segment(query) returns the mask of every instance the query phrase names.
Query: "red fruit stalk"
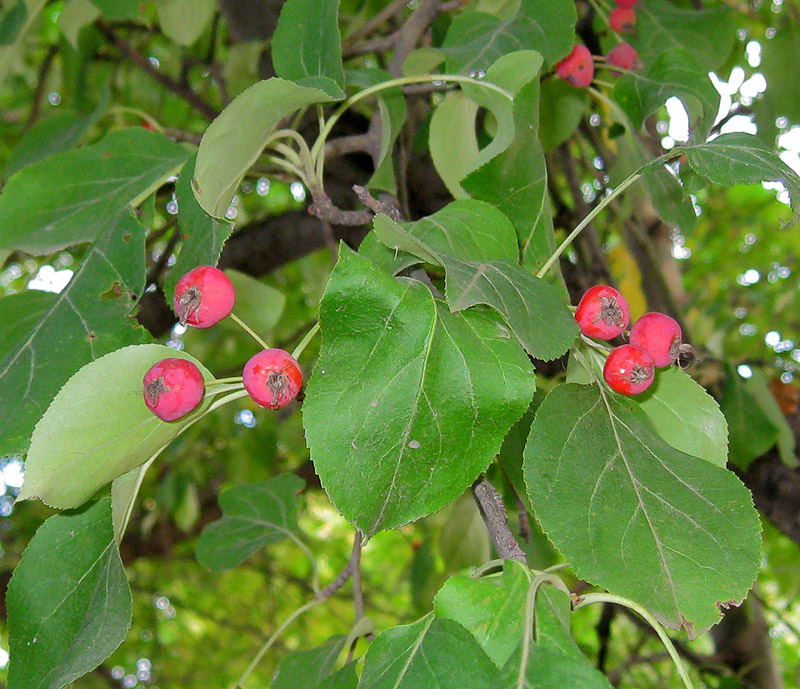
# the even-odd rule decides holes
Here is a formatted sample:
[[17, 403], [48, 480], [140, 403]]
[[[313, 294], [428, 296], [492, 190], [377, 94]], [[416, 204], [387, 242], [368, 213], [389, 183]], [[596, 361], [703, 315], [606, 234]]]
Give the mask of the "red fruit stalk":
[[655, 366], [652, 358], [648, 352], [632, 344], [627, 344], [616, 348], [610, 353], [604, 366], [603, 376], [607, 384], [615, 391], [625, 395], [636, 395], [646, 390], [654, 381]]
[[588, 289], [581, 299], [574, 315], [582, 333], [586, 336], [604, 340], [609, 340], [620, 335], [628, 326], [630, 319], [630, 312], [628, 304], [624, 297], [615, 289], [606, 285], [598, 285]]
[[576, 44], [568, 56], [556, 64], [555, 68], [556, 72], [560, 78], [574, 86], [580, 88], [586, 87], [592, 82], [594, 74], [594, 65], [592, 55], [586, 46], [580, 44]]
[[296, 397], [303, 383], [303, 377], [302, 372], [296, 360], [288, 353], [282, 349], [272, 348], [260, 352], [251, 358], [245, 366], [243, 373], [243, 383], [245, 388], [255, 402], [261, 406], [271, 409], [278, 409], [286, 406]]
[[201, 328], [209, 328], [228, 316], [232, 310], [235, 300], [235, 288], [224, 272], [212, 266], [200, 266], [181, 277], [176, 285], [174, 295], [174, 307], [181, 324], [186, 324]]
[[159, 418], [165, 421], [174, 421], [183, 417], [197, 407], [204, 395], [204, 381], [201, 373], [195, 364], [187, 360], [175, 358], [167, 358], [153, 365], [146, 373], [143, 380], [143, 393], [146, 406]]

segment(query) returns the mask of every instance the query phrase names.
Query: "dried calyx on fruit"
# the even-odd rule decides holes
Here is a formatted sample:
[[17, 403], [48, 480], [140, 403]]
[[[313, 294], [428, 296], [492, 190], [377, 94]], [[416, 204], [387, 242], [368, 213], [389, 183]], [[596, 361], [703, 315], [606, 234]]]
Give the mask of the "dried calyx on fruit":
[[286, 406], [296, 397], [303, 383], [303, 375], [296, 360], [288, 353], [282, 349], [272, 348], [260, 352], [252, 357], [244, 367], [243, 376], [243, 383], [245, 388], [255, 402], [261, 406], [272, 409], [278, 409]]
[[188, 360], [176, 358], [168, 358], [160, 361], [151, 367], [146, 373], [143, 380], [143, 392], [145, 404], [155, 416], [165, 421], [174, 421], [183, 417], [196, 408], [204, 396], [204, 382], [202, 374], [195, 364]]
[[199, 266], [181, 277], [176, 285], [174, 295], [174, 308], [182, 325], [190, 325], [200, 328], [209, 328], [228, 316], [232, 311], [235, 300], [235, 288], [225, 273], [212, 266]]
[[630, 318], [630, 310], [627, 302], [618, 290], [606, 285], [598, 285], [588, 289], [579, 302], [575, 314], [576, 320], [583, 334], [589, 337], [605, 340], [609, 340], [620, 335], [627, 328]]

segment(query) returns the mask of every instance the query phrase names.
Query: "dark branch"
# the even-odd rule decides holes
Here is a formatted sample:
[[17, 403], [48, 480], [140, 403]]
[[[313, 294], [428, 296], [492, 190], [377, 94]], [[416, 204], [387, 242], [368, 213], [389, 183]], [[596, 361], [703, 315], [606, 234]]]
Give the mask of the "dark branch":
[[499, 557], [503, 559], [511, 559], [526, 563], [526, 557], [508, 526], [507, 512], [501, 496], [485, 476], [481, 476], [471, 487], [480, 512]]

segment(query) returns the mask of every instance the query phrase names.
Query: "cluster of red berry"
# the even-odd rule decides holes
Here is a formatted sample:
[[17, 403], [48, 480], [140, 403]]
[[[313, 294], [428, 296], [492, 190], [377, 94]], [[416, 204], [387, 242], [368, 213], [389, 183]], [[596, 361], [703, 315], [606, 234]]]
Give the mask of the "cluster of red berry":
[[[197, 407], [204, 395], [204, 380], [198, 367], [190, 361], [177, 358], [166, 358], [153, 365], [144, 376], [144, 399], [147, 406], [157, 417], [165, 421], [174, 421], [183, 417]], [[235, 303], [235, 288], [223, 271], [211, 266], [201, 266], [184, 275], [177, 283], [174, 294], [174, 306], [181, 324], [202, 328], [210, 328], [230, 314]], [[303, 381], [302, 373], [296, 360], [283, 349], [271, 348], [259, 352], [248, 361], [243, 370], [243, 385], [254, 401], [261, 406], [272, 409], [283, 408], [297, 396]]]
[[[656, 369], [667, 367], [677, 362], [682, 355], [692, 351], [691, 346], [683, 344], [681, 327], [674, 319], [660, 312], [649, 312], [640, 317], [629, 331], [629, 343], [615, 348], [608, 354], [603, 373], [605, 381], [614, 390], [625, 395], [636, 395], [647, 389], [653, 382]], [[604, 340], [610, 340], [626, 332], [630, 321], [630, 313], [627, 301], [616, 289], [605, 285], [599, 285], [588, 289], [581, 299], [575, 313], [575, 317], [582, 333], [589, 337]]]
[[[576, 44], [568, 56], [555, 65], [555, 70], [559, 77], [568, 83], [579, 88], [587, 87], [594, 79], [594, 62], [592, 54], [587, 47], [581, 44]], [[636, 16], [633, 8], [638, 0], [615, 0], [617, 6], [610, 14], [608, 20], [612, 31], [618, 34], [631, 33], [635, 30], [636, 22]], [[632, 70], [639, 69], [641, 65], [637, 52], [628, 42], [620, 42], [607, 53], [606, 63], [623, 70]]]

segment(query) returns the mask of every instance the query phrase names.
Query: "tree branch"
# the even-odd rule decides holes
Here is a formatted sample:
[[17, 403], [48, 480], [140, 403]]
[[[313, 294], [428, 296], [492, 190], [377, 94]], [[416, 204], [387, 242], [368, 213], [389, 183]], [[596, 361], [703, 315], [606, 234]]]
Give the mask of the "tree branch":
[[526, 557], [508, 526], [507, 512], [501, 496], [485, 476], [481, 476], [472, 486], [473, 494], [477, 502], [480, 512], [499, 557], [503, 559], [511, 559], [526, 563]]

